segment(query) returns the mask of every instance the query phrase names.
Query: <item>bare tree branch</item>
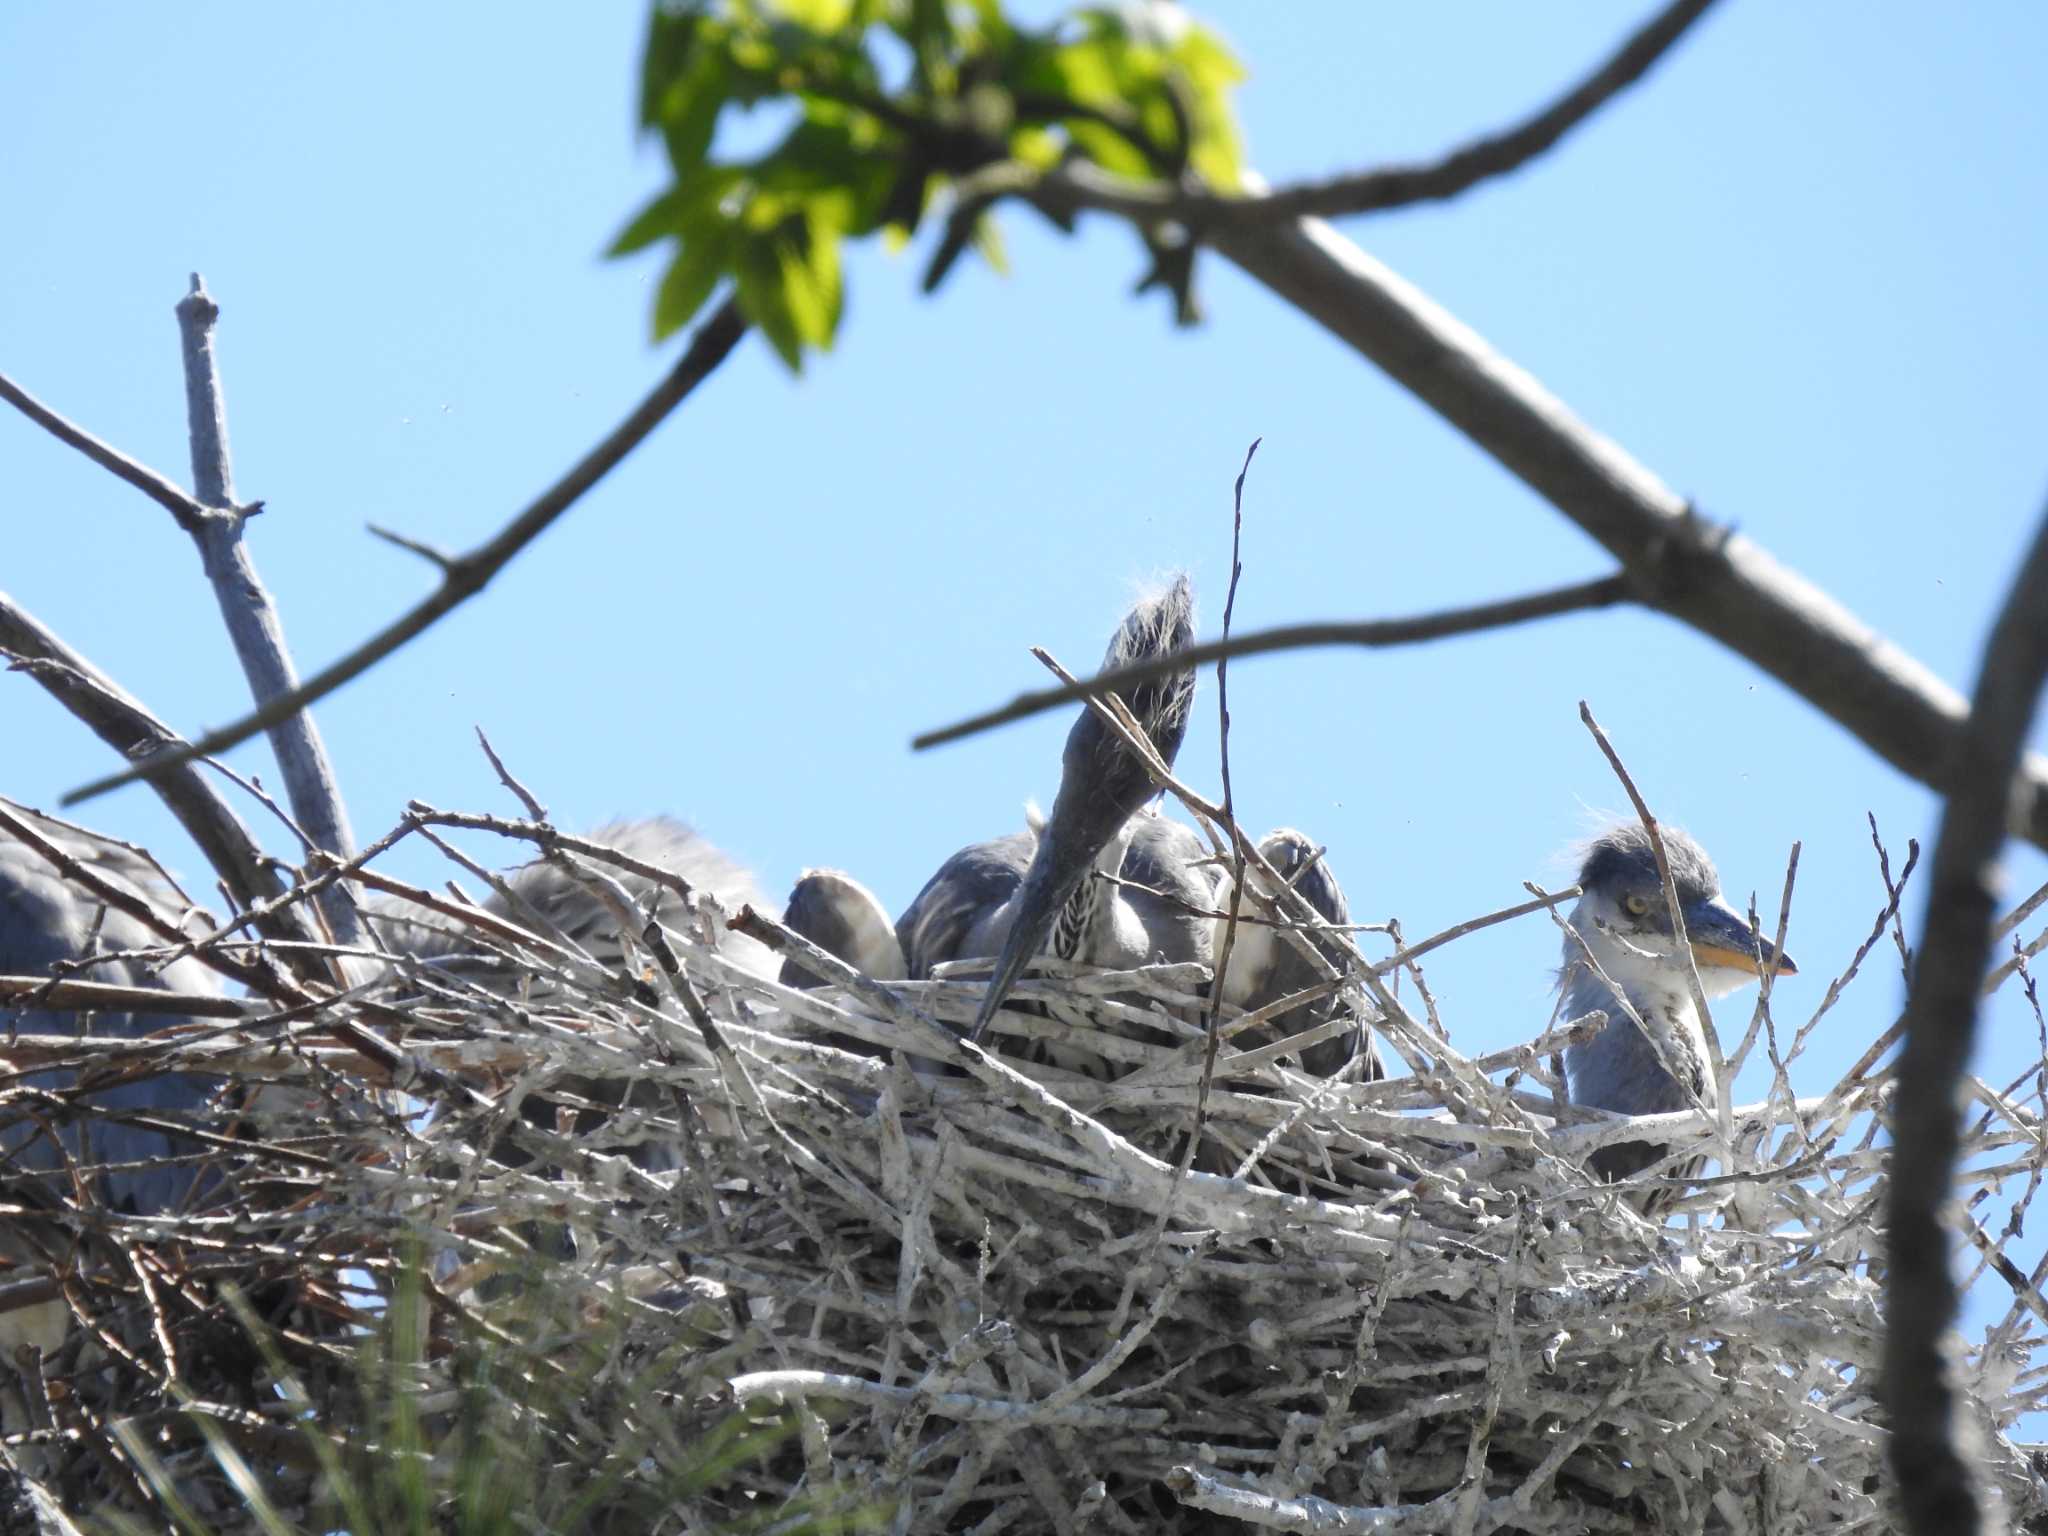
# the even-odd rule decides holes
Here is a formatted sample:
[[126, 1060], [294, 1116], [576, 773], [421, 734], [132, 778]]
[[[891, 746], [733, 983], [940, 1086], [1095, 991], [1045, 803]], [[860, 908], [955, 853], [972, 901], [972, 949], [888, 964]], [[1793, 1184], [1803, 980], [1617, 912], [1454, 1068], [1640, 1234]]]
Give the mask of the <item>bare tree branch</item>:
[[1181, 667], [1279, 651], [1340, 644], [1379, 648], [1426, 642], [1624, 602], [1634, 596], [1627, 577], [1616, 575], [1511, 599], [1403, 619], [1351, 622], [1307, 623], [1274, 627], [1191, 647], [1163, 659], [1117, 668], [1069, 685], [1023, 692], [1005, 706], [914, 737], [913, 750], [925, 750], [1088, 697], [1101, 697], [1158, 674]]
[[[619, 426], [489, 540], [449, 562], [440, 587], [408, 612], [292, 690], [237, 721], [202, 736], [169, 762], [221, 752], [346, 684], [476, 594], [526, 546], [609, 472], [725, 360], [746, 331], [746, 322], [730, 298], [698, 329], [679, 362]], [[141, 776], [136, 769], [83, 784], [63, 798], [66, 806], [92, 798]]]
[[1911, 1531], [1974, 1534], [1985, 1517], [1976, 1475], [1958, 1442], [1957, 1397], [1944, 1344], [1958, 1301], [1943, 1222], [1959, 1140], [1958, 1086], [1973, 1045], [1980, 986], [1990, 958], [1998, 903], [1993, 866], [2008, 833], [2014, 776], [2048, 670], [2048, 517], [2044, 520], [1987, 643], [1970, 717], [1955, 734], [1947, 800], [1932, 866], [1932, 884], [1906, 1011], [1906, 1041], [1899, 1066], [1890, 1200], [1886, 1354], [1882, 1382], [1892, 1418], [1891, 1453]]
[[[13, 665], [30, 676], [125, 760], [136, 760], [182, 744], [181, 739], [137, 701], [118, 688], [33, 617], [0, 592], [0, 652], [16, 657]], [[195, 763], [149, 770], [149, 783], [225, 882], [236, 902], [246, 908], [282, 895], [285, 888], [255, 839], [226, 800], [200, 772]], [[310, 940], [315, 936], [294, 910], [285, 910], [264, 931], [285, 939]]]
[[[1484, 182], [1517, 171], [1553, 147], [1651, 69], [1710, 7], [1714, 0], [1675, 0], [1628, 38], [1618, 50], [1574, 88], [1537, 113], [1512, 127], [1480, 137], [1432, 161], [1375, 168], [1246, 195], [1115, 177], [1083, 164], [1070, 169], [1089, 189], [1090, 207], [1150, 223], [1171, 219], [1201, 235], [1214, 229], [1280, 224], [1304, 217], [1338, 217], [1371, 213], [1453, 198]], [[992, 197], [1029, 191], [1030, 174], [1007, 162], [985, 178], [965, 178], [959, 191], [962, 208], [985, 204]]]
[[126, 456], [45, 405], [4, 375], [0, 375], [0, 396], [61, 441], [73, 447], [169, 510], [180, 527], [195, 536], [207, 510], [164, 476]]
[[1510, 129], [1474, 140], [1436, 161], [1417, 165], [1385, 167], [1328, 181], [1280, 189], [1227, 209], [1227, 217], [1267, 220], [1359, 214], [1455, 197], [1484, 181], [1513, 172], [1556, 145], [1615, 96], [1641, 79], [1710, 7], [1714, 0], [1676, 0], [1629, 37], [1618, 51], [1577, 86], [1546, 109]]
[[[1310, 219], [1282, 229], [1217, 231], [1216, 242], [1224, 254], [1408, 388], [1613, 553], [1631, 576], [1631, 594], [1727, 645], [1781, 681], [1911, 778], [1946, 789], [1951, 751], [1966, 713], [1961, 697], [1933, 673], [1753, 542], [1706, 519], [1617, 444], [1596, 434], [1536, 381], [1445, 310], [1325, 224]], [[2048, 764], [2026, 761], [2018, 812], [2027, 839], [2048, 849]]]
[[[260, 707], [294, 691], [298, 680], [279, 617], [242, 536], [246, 519], [255, 509], [236, 505], [224, 405], [213, 343], [213, 329], [220, 311], [195, 272], [188, 295], [176, 306], [181, 332], [195, 498], [207, 509], [191, 532], [255, 702]], [[269, 725], [268, 733], [296, 819], [316, 845], [341, 860], [353, 855], [355, 842], [332, 766], [311, 713], [297, 708]], [[337, 939], [346, 946], [363, 942], [362, 926], [349, 892], [336, 886], [321, 894], [321, 911]]]

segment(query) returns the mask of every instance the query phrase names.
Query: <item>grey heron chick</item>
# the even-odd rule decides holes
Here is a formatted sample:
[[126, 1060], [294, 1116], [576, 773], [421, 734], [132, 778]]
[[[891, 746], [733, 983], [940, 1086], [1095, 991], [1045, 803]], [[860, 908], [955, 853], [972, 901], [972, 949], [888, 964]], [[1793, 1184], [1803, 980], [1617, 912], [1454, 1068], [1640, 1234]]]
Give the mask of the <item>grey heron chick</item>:
[[[1208, 960], [1211, 879], [1190, 867], [1204, 851], [1191, 831], [1161, 816], [1139, 814], [1158, 790], [1143, 760], [1085, 704], [1064, 743], [1062, 780], [1051, 813], [1018, 833], [971, 845], [946, 860], [899, 919], [896, 932], [910, 977], [923, 978], [944, 960], [995, 956], [996, 964], [970, 1036], [980, 1039], [1026, 964], [1039, 953], [1119, 970], [1158, 961]], [[1188, 578], [1180, 574], [1165, 591], [1139, 601], [1123, 620], [1104, 654], [1103, 671], [1173, 654], [1193, 644], [1193, 600]], [[1195, 689], [1194, 669], [1182, 668], [1116, 690], [1170, 768], [1184, 739]]]
[[[803, 870], [793, 888], [782, 919], [785, 926], [876, 981], [901, 980], [907, 975], [905, 958], [894, 927], [880, 901], [852, 875], [836, 869]], [[779, 978], [783, 986], [806, 990], [825, 984], [793, 959], [784, 959]]]
[[[1578, 877], [1583, 892], [1569, 922], [1585, 946], [1566, 936], [1557, 1017], [1569, 1019], [1604, 1010], [1609, 1020], [1589, 1041], [1568, 1046], [1563, 1053], [1569, 1101], [1638, 1116], [1690, 1108], [1694, 1095], [1713, 1105], [1717, 1086], [1710, 1080], [1704, 1036], [1648, 835], [1639, 823], [1611, 828], [1589, 844]], [[1770, 968], [1781, 975], [1797, 974], [1793, 960], [1753, 934], [1748, 920], [1722, 897], [1718, 873], [1704, 849], [1683, 831], [1665, 824], [1660, 830], [1678, 894], [1685, 932], [1703, 991], [1710, 1000], [1738, 989]], [[1665, 1146], [1631, 1141], [1598, 1148], [1589, 1159], [1595, 1172], [1607, 1180], [1626, 1179], [1663, 1159]], [[1630, 1017], [1622, 1001], [1668, 1037], [1686, 1085], [1669, 1073], [1651, 1042]], [[1599, 971], [1622, 993], [1618, 999]]]
[[[592, 870], [613, 879], [634, 905], [635, 932], [623, 937], [613, 908], [590, 885], [559, 865], [540, 858], [502, 876], [513, 898], [496, 891], [481, 905], [488, 911], [523, 927], [532, 927], [535, 915], [608, 971], [616, 972], [626, 963], [627, 937], [638, 943], [638, 921], [653, 901], [662, 920], [680, 927], [684, 912], [671, 890], [648, 878], [597, 860], [585, 860]], [[752, 874], [684, 822], [664, 816], [610, 822], [590, 832], [587, 839], [682, 877], [699, 894], [709, 893], [729, 912], [748, 904], [767, 907]], [[481, 946], [436, 918], [432, 924], [412, 916], [418, 909], [399, 899], [380, 903], [367, 914], [391, 951], [429, 962], [433, 969], [507, 997], [548, 990], [547, 981], [499, 951]], [[665, 1099], [648, 1085], [564, 1075], [555, 1085], [563, 1093], [608, 1106], [659, 1106]], [[766, 946], [720, 925], [713, 938], [716, 950], [750, 976], [766, 981], [776, 974], [775, 956]], [[651, 1136], [626, 1149], [638, 1165], [659, 1172], [675, 1166], [674, 1147]], [[557, 1100], [544, 1090], [527, 1095], [521, 1110], [530, 1122], [547, 1128], [558, 1124]], [[603, 1110], [585, 1109], [574, 1120], [579, 1134], [594, 1131], [610, 1117]], [[515, 1165], [525, 1160], [509, 1140], [494, 1149], [494, 1155]], [[568, 1251], [563, 1241], [550, 1239], [559, 1253]]]
[[[680, 876], [698, 892], [709, 892], [729, 912], [749, 904], [766, 909], [767, 903], [751, 873], [687, 824], [669, 816], [655, 816], [610, 822], [588, 833], [588, 839]], [[540, 858], [512, 870], [504, 877], [516, 900], [494, 892], [482, 905], [488, 911], [526, 926], [531, 920], [522, 909], [529, 908], [607, 968], [620, 964], [625, 952], [615, 915], [593, 890], [557, 864]], [[417, 909], [395, 899], [382, 903], [368, 915], [393, 951], [428, 960], [490, 986], [510, 985], [495, 958], [478, 954], [466, 936], [412, 916]], [[753, 939], [721, 929], [715, 937], [716, 948], [753, 976], [770, 980], [776, 971], [773, 953]], [[680, 916], [673, 895], [648, 878], [596, 862], [593, 867], [614, 878], [639, 909], [663, 894], [662, 916]]]
[[[1269, 875], [1250, 865], [1239, 922], [1220, 981], [1222, 1001], [1248, 1012], [1264, 1009], [1294, 994], [1325, 984], [1325, 974], [1292, 942], [1284, 927], [1291, 926], [1341, 973], [1348, 962], [1343, 946], [1328, 936], [1300, 928], [1291, 906], [1283, 905]], [[1341, 929], [1350, 923], [1349, 908], [1338, 880], [1314, 842], [1298, 830], [1283, 827], [1267, 834], [1257, 845], [1260, 853], [1287, 885], [1303, 896], [1327, 925]], [[1334, 1076], [1361, 1050], [1367, 1057], [1357, 1076], [1366, 1082], [1383, 1076], [1382, 1062], [1361, 1021], [1355, 1027], [1310, 1046], [1301, 1057], [1302, 1069], [1316, 1076]], [[1333, 992], [1285, 1010], [1264, 1025], [1236, 1038], [1241, 1046], [1268, 1044], [1304, 1032], [1333, 1018], [1344, 1005], [1339, 992]], [[1213, 949], [1221, 965], [1234, 883], [1226, 868], [1216, 893]]]
[[[51, 976], [59, 964], [99, 955], [118, 956], [68, 972], [79, 979], [210, 996], [222, 991], [213, 971], [190, 956], [157, 971], [135, 953], [163, 947], [161, 936], [63, 875], [35, 848], [0, 834], [0, 975]], [[0, 1105], [0, 1199], [34, 1208], [54, 1201], [56, 1188], [71, 1188], [69, 1168], [85, 1170], [104, 1208], [152, 1216], [180, 1209], [192, 1198], [203, 1177], [196, 1142], [113, 1120], [63, 1117], [38, 1098], [23, 1112]], [[147, 862], [122, 845], [13, 805], [50, 843], [113, 886], [140, 898], [172, 922], [178, 922], [189, 907]], [[174, 1016], [0, 1005], [0, 1039], [17, 1033], [136, 1038], [187, 1022]], [[108, 1110], [177, 1115], [202, 1110], [211, 1096], [205, 1080], [181, 1075], [156, 1075], [110, 1085], [82, 1096], [84, 1103]], [[0, 1354], [28, 1341], [48, 1351], [62, 1341], [71, 1316], [62, 1300], [0, 1314]], [[60, 1229], [10, 1216], [0, 1223], [0, 1255], [15, 1265], [39, 1263], [38, 1247], [70, 1248], [72, 1239]], [[28, 1074], [18, 1082], [25, 1089], [60, 1090], [74, 1087], [79, 1074], [70, 1070]], [[0, 1267], [0, 1281], [19, 1277]]]

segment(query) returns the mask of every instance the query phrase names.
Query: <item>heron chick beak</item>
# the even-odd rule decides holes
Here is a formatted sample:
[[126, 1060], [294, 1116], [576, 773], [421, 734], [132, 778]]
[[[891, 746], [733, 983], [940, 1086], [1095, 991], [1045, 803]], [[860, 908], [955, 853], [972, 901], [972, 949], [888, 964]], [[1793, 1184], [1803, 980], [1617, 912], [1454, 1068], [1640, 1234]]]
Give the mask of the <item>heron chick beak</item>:
[[1076, 847], [1058, 818], [1057, 804], [1053, 820], [1047, 822], [1017, 897], [1015, 915], [969, 1035], [970, 1041], [979, 1045], [991, 1021], [1029, 961], [1041, 952], [1052, 921], [1080, 883], [1089, 877], [1094, 856], [1107, 841], [1092, 848]]
[[[1016, 898], [1015, 915], [969, 1037], [977, 1044], [1025, 964], [1040, 951], [1054, 919], [1126, 824], [1158, 790], [1144, 761], [1099, 718], [1092, 706], [1084, 704], [1064, 746], [1061, 785]], [[1187, 575], [1180, 574], [1165, 591], [1139, 601], [1125, 617], [1104, 654], [1102, 671], [1172, 656], [1194, 644], [1193, 596]], [[1115, 689], [1169, 769], [1174, 763], [1186, 731], [1195, 691], [1195, 670], [1189, 666]]]
[[1754, 934], [1748, 919], [1719, 896], [1687, 907], [1684, 914], [1695, 963], [1699, 968], [1731, 970], [1747, 975], [1797, 975], [1799, 969], [1789, 954], [1779, 951], [1770, 940]]

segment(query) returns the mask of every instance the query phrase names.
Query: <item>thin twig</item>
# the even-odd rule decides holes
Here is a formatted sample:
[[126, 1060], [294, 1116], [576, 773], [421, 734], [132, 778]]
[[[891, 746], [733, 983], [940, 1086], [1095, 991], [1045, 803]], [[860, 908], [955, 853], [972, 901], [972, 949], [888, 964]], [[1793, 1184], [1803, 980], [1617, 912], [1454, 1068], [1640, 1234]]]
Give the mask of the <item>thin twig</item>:
[[[1261, 192], [1240, 195], [1114, 178], [1082, 162], [1069, 169], [1086, 178], [1093, 193], [1088, 206], [1148, 223], [1171, 219], [1199, 237], [1214, 229], [1259, 226], [1311, 217], [1338, 217], [1385, 211], [1453, 198], [1481, 184], [1515, 172], [1549, 150], [1619, 94], [1642, 78], [1710, 7], [1712, 0], [1676, 0], [1627, 38], [1619, 49], [1569, 92], [1519, 124], [1474, 140], [1435, 160], [1402, 166], [1386, 166]], [[981, 190], [969, 177], [962, 197], [983, 200], [1005, 185]]]
[[[1202, 1073], [1187, 1158], [1191, 1160], [1200, 1141], [1213, 1077], [1218, 1046], [1217, 1023], [1236, 937], [1245, 888], [1246, 865], [1242, 844], [1233, 838], [1231, 853], [1232, 893], [1221, 944], [1216, 956], [1210, 1001], [1204, 1032], [1206, 1037]], [[1245, 481], [1261, 440], [1253, 439], [1234, 484], [1231, 567], [1222, 624], [1222, 641], [1228, 643], [1241, 573], [1242, 497]], [[1234, 824], [1234, 802], [1229, 746], [1231, 720], [1227, 692], [1227, 658], [1219, 657], [1217, 664], [1222, 820]]]
[[[345, 685], [425, 630], [485, 587], [511, 560], [639, 444], [723, 362], [746, 332], [746, 321], [730, 298], [700, 327], [676, 365], [619, 426], [489, 540], [453, 559], [439, 589], [373, 636], [290, 691], [243, 718], [203, 736], [168, 761], [221, 752]], [[68, 793], [65, 805], [100, 795], [140, 775], [134, 770], [95, 780]]]
[[1175, 669], [1235, 658], [1329, 645], [1352, 645], [1381, 648], [1428, 642], [1621, 603], [1634, 596], [1626, 577], [1611, 576], [1514, 598], [1404, 619], [1284, 625], [1194, 646], [1166, 658], [1131, 664], [1070, 685], [1021, 693], [1007, 705], [913, 737], [914, 751], [938, 746], [1086, 698], [1099, 697]]
[[60, 440], [142, 492], [170, 512], [182, 530], [195, 534], [207, 510], [166, 477], [131, 459], [52, 410], [5, 376], [0, 374], [0, 396]]

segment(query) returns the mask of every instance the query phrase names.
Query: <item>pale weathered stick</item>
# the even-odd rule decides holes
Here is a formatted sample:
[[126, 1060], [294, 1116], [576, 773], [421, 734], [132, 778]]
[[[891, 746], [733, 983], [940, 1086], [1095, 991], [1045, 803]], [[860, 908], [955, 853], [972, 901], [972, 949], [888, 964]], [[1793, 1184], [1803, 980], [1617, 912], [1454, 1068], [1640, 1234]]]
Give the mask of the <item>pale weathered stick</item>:
[[[620, 425], [486, 542], [441, 563], [442, 582], [436, 591], [347, 654], [250, 715], [200, 737], [184, 751], [194, 756], [221, 752], [343, 686], [482, 590], [511, 560], [639, 444], [723, 362], [744, 335], [747, 323], [730, 298], [698, 329], [680, 360]], [[139, 776], [131, 771], [94, 780], [65, 796], [67, 805], [102, 793]]]
[[[261, 708], [289, 694], [297, 687], [297, 676], [274, 603], [257, 572], [243, 535], [246, 521], [262, 504], [244, 508], [235, 501], [224, 401], [214, 349], [214, 326], [220, 311], [195, 272], [188, 295], [177, 306], [182, 342], [195, 499], [205, 508], [191, 532], [257, 707]], [[341, 861], [352, 856], [356, 847], [335, 775], [312, 715], [299, 708], [274, 720], [268, 732], [295, 818], [317, 846]], [[353, 946], [363, 942], [363, 928], [348, 890], [335, 885], [320, 897], [320, 909], [339, 942]]]

